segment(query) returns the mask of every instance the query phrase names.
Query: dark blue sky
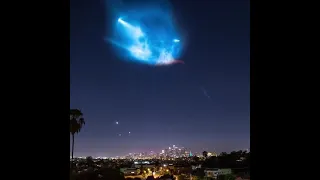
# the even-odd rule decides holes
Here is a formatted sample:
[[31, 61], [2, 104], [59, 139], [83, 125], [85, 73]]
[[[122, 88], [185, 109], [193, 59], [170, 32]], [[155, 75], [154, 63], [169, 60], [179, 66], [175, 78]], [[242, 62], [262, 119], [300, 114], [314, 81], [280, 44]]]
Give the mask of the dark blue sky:
[[[105, 6], [98, 0], [70, 0], [70, 51], [71, 65], [70, 104], [71, 108], [80, 108], [85, 115], [86, 123], [80, 134], [76, 136], [75, 147], [75, 155], [95, 156], [102, 155], [109, 156], [124, 155], [130, 152], [147, 151], [159, 151], [172, 144], [187, 147], [194, 151], [210, 150], [214, 149], [219, 152], [249, 148], [250, 144], [250, 48], [250, 14], [249, 0], [229, 0], [173, 1], [173, 9], [180, 27], [187, 36], [187, 45], [181, 58], [186, 63], [167, 67], [154, 67], [122, 61], [115, 55], [113, 49], [104, 41], [104, 37], [108, 31]], [[210, 95], [210, 99], [204, 94], [203, 89]], [[119, 121], [119, 125], [115, 125], [115, 121]]]

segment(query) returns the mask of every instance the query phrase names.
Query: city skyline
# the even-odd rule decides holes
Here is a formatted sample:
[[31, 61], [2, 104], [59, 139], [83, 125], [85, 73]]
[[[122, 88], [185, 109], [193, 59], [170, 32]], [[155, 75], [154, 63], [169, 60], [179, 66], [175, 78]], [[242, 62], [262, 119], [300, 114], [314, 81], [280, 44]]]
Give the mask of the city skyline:
[[201, 156], [203, 151], [219, 154], [223, 152], [229, 153], [233, 151], [240, 151], [238, 150], [250, 152], [250, 148], [235, 149], [230, 151], [220, 151], [222, 152], [216, 151], [215, 147], [214, 149], [207, 149], [203, 148], [199, 151], [194, 151], [191, 149], [190, 148], [177, 145], [171, 145], [164, 147], [161, 149], [153, 149], [145, 151], [137, 152], [139, 151], [134, 152], [130, 152], [126, 154], [121, 154], [110, 156], [106, 155], [109, 153], [105, 152], [107, 153], [100, 152], [102, 153], [97, 153], [93, 156], [92, 154], [85, 154], [74, 156], [77, 157], [86, 157], [90, 156], [95, 157], [105, 157], [110, 158], [121, 157], [125, 157], [129, 155], [136, 154], [141, 154], [145, 153], [149, 154], [150, 153], [161, 154], [165, 152], [169, 149], [169, 150], [173, 148], [173, 147], [177, 147], [179, 149], [183, 149], [189, 153], [190, 152], [192, 152], [192, 155]]
[[[143, 152], [153, 150], [161, 150], [165, 147], [176, 143], [189, 148], [193, 151], [200, 152], [204, 149], [210, 150], [214, 149], [218, 152], [229, 152], [242, 149], [250, 148], [250, 5], [248, 0], [235, 1], [231, 0], [203, 1], [184, 1], [180, 0], [162, 1], [170, 4], [173, 15], [170, 16], [180, 31], [182, 37], [179, 43], [184, 43], [183, 50], [178, 60], [185, 63], [179, 63], [168, 66], [152, 66], [119, 58], [115, 50], [114, 45], [106, 43], [106, 39], [113, 31], [112, 27], [119, 17], [111, 16], [106, 7], [104, 1], [70, 0], [70, 107], [80, 109], [83, 113], [86, 123], [79, 134], [75, 135], [74, 156], [117, 156], [127, 154], [131, 152]], [[137, 0], [128, 1], [112, 0], [118, 6], [117, 10], [128, 4], [142, 3]], [[160, 1], [149, 1], [155, 3]]]

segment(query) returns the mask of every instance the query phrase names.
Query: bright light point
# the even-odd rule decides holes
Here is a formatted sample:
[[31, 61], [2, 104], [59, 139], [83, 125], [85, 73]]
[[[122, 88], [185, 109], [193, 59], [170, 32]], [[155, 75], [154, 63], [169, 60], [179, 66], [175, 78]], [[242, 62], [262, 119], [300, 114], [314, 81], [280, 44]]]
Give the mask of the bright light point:
[[177, 39], [175, 39], [174, 38], [173, 42], [177, 43], [181, 41]]
[[118, 22], [121, 22], [123, 20], [120, 18], [118, 18]]
[[121, 134], [118, 135], [121, 136]]
[[130, 131], [129, 134], [131, 133]]
[[119, 123], [117, 120], [116, 122], [117, 126]]

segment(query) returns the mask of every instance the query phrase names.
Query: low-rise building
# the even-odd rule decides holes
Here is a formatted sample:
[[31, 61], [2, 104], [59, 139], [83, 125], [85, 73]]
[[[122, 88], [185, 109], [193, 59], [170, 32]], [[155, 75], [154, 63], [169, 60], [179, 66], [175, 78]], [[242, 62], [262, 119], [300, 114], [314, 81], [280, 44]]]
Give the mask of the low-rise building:
[[140, 169], [136, 168], [121, 168], [120, 171], [124, 173], [124, 175], [128, 176], [131, 175], [136, 175], [140, 174]]
[[206, 177], [210, 177], [215, 178], [219, 175], [225, 175], [232, 174], [232, 173], [231, 169], [224, 169], [212, 168], [208, 168], [204, 170], [205, 176]]

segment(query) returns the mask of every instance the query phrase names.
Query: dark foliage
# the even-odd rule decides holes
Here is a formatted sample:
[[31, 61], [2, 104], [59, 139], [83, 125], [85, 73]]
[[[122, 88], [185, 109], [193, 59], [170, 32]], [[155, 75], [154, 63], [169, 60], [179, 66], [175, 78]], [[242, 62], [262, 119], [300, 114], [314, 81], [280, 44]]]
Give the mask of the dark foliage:
[[203, 153], [202, 153], [205, 158], [207, 158], [208, 154], [208, 152], [207, 151], [203, 151]]
[[221, 153], [220, 156], [217, 157], [213, 156], [208, 158], [203, 162], [202, 167], [207, 168], [224, 168], [241, 169], [245, 168], [249, 170], [250, 170], [250, 153], [248, 153], [245, 151], [234, 151], [229, 154], [225, 153]]

